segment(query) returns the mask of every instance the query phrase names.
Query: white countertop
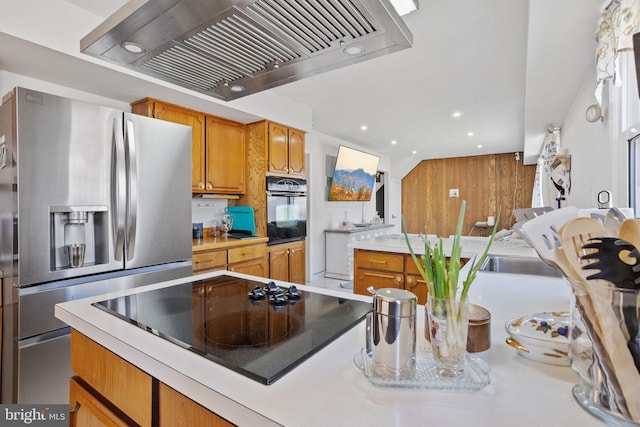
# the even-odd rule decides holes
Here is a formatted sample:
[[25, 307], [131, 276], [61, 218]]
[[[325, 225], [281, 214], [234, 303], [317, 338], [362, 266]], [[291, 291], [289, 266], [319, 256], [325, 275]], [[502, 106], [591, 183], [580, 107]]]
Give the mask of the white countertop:
[[[409, 251], [403, 234], [392, 234], [394, 235], [384, 236], [353, 242], [351, 246], [354, 248], [381, 251], [404, 253], [409, 253]], [[535, 250], [522, 239], [515, 236], [508, 240], [494, 240], [491, 246], [489, 253], [493, 255], [500, 255], [530, 257], [539, 257]], [[463, 256], [470, 256], [474, 254], [480, 255], [484, 250], [490, 237], [463, 236], [461, 240]], [[410, 234], [410, 242], [413, 249], [416, 254], [424, 254], [424, 242], [418, 235]], [[451, 238], [441, 238], [445, 252], [449, 252], [453, 241]], [[429, 240], [431, 244], [439, 243], [439, 239], [435, 236], [429, 236]]]
[[[525, 359], [505, 343], [504, 323], [514, 317], [542, 311], [568, 311], [570, 291], [561, 279], [489, 273], [480, 273], [470, 290], [470, 301], [488, 309], [492, 313], [491, 349], [475, 354], [491, 365], [491, 384], [481, 390], [473, 392], [455, 392], [377, 388], [354, 366], [353, 357], [364, 345], [366, 325], [362, 322], [273, 384], [266, 386], [223, 367], [91, 306], [92, 302], [107, 299], [105, 295], [56, 305], [56, 316], [71, 326], [165, 383], [235, 424], [242, 426], [274, 425], [297, 426], [411, 426], [424, 425], [457, 426], [598, 426], [603, 425], [583, 410], [573, 399], [570, 388], [577, 383], [577, 377], [570, 368], [543, 364]], [[182, 279], [107, 295], [112, 297], [180, 283], [186, 280]], [[368, 301], [368, 297], [300, 285], [301, 290], [311, 290]], [[424, 316], [418, 316], [418, 347], [428, 346], [424, 336]], [[265, 281], [251, 276], [220, 271], [193, 277], [202, 278], [225, 274]]]

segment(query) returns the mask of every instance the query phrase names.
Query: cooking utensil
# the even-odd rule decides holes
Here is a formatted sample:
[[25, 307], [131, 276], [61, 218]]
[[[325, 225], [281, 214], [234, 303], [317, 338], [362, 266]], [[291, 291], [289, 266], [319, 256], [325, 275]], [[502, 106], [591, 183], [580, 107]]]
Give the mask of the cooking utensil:
[[[613, 237], [605, 237], [591, 240], [588, 244], [582, 247], [586, 249], [594, 249], [595, 252], [584, 255], [583, 259], [595, 260], [595, 262], [584, 266], [583, 270], [600, 270], [600, 272], [587, 276], [588, 280], [599, 279], [610, 281], [616, 288], [635, 290], [640, 289], [639, 280], [639, 274], [635, 272], [634, 267], [638, 266], [640, 254], [629, 242]], [[627, 345], [634, 359], [636, 368], [640, 371], [640, 339], [637, 308], [637, 295], [633, 293], [622, 293], [621, 309], [624, 321], [629, 337]]]
[[608, 210], [604, 223], [605, 227], [611, 236], [618, 236], [621, 225], [627, 218], [627, 217], [618, 207], [614, 207]]
[[556, 257], [556, 247], [561, 246], [558, 230], [565, 224], [578, 216], [578, 209], [574, 206], [572, 206], [551, 211], [539, 216], [524, 222], [518, 230], [519, 234], [534, 248], [543, 261], [554, 267], [562, 269], [558, 264]]
[[631, 218], [626, 220], [621, 224], [619, 232], [619, 238], [624, 240], [632, 244], [635, 248], [640, 249], [640, 219]]
[[567, 222], [560, 231], [561, 245], [556, 251], [556, 256], [562, 269], [570, 280], [576, 300], [576, 304], [589, 331], [599, 365], [612, 394], [612, 399], [624, 415], [634, 419], [640, 419], [640, 395], [637, 385], [638, 372], [631, 354], [627, 349], [628, 340], [620, 327], [620, 322], [608, 296], [611, 285], [601, 279], [588, 280], [590, 283], [598, 286], [587, 286], [586, 283], [591, 271], [582, 269], [583, 265], [589, 264], [593, 261], [582, 257], [596, 250], [589, 248], [583, 248], [591, 238], [606, 237], [608, 233], [601, 222], [595, 219], [580, 217]]

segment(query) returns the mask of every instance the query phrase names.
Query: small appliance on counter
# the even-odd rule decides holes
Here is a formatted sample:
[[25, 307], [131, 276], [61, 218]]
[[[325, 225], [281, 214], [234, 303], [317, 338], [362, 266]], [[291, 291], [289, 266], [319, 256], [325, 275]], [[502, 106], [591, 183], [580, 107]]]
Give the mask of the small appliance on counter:
[[227, 213], [232, 217], [232, 229], [228, 232], [227, 237], [236, 238], [240, 239], [254, 237], [255, 235], [255, 218], [254, 209], [250, 206], [228, 206], [226, 209]]

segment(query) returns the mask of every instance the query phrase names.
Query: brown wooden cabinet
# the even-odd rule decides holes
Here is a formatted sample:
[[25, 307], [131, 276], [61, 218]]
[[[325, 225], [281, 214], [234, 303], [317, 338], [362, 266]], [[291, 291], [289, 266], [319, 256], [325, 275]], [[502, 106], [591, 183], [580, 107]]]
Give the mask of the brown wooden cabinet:
[[244, 194], [246, 186], [246, 154], [245, 125], [178, 106], [149, 98], [145, 98], [131, 104], [133, 113], [182, 124], [192, 126], [192, 193], [226, 194], [231, 195]]
[[280, 280], [300, 284], [305, 284], [306, 280], [306, 274], [305, 241], [299, 241], [290, 243], [275, 245], [269, 247], [269, 277], [276, 280]]
[[354, 293], [366, 295], [371, 295], [367, 289], [370, 287], [377, 289], [384, 288], [405, 288], [404, 267], [404, 255], [401, 254], [354, 249]]
[[268, 171], [272, 173], [299, 176], [304, 176], [304, 152], [305, 136], [304, 132], [298, 130], [274, 123], [269, 123], [268, 130]]
[[99, 420], [106, 425], [111, 425], [104, 420], [124, 420], [126, 425], [131, 425], [128, 419], [141, 426], [152, 426], [152, 377], [123, 359], [76, 331], [72, 331], [71, 344], [71, 365], [74, 375], [71, 382], [70, 403], [70, 410], [75, 412], [75, 418], [78, 422], [77, 426], [94, 425], [83, 423], [88, 420]]
[[206, 116], [206, 147], [205, 151], [206, 191], [224, 194], [241, 194], [245, 193], [246, 175], [245, 125], [212, 116]]
[[193, 274], [226, 269], [226, 270], [259, 276], [260, 277], [269, 277], [269, 266], [267, 256], [267, 248], [266, 243], [261, 242], [225, 249], [214, 249], [195, 252], [192, 258]]
[[145, 427], [157, 425], [163, 427], [200, 426], [225, 427], [234, 425], [141, 370], [77, 331], [72, 330], [72, 367], [75, 375], [70, 382], [70, 411], [69, 423], [71, 427], [101, 426], [122, 427], [135, 425]]
[[[428, 295], [428, 287], [417, 268], [411, 254], [385, 252], [360, 249], [355, 248], [354, 253], [354, 293], [365, 295], [371, 295], [367, 288], [372, 286], [376, 289], [385, 288], [401, 288], [412, 292], [418, 297], [418, 304], [426, 304]], [[461, 258], [461, 265], [464, 266], [469, 258]]]
[[160, 427], [190, 427], [194, 426], [223, 427], [233, 426], [233, 424], [215, 414], [163, 383], [161, 383], [159, 391], [160, 407]]

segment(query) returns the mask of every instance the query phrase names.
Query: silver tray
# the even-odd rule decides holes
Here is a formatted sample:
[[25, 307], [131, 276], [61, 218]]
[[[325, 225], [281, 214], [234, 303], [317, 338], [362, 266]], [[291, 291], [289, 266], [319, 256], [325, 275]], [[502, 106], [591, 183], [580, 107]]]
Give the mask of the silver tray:
[[470, 391], [482, 389], [490, 383], [490, 366], [480, 358], [469, 354], [465, 354], [465, 366], [462, 374], [453, 378], [440, 376], [431, 352], [417, 352], [415, 374], [413, 378], [405, 379], [383, 379], [376, 377], [373, 373], [372, 361], [364, 348], [359, 352], [355, 354], [353, 360], [356, 367], [361, 370], [370, 382], [375, 386], [384, 387], [448, 390], [457, 391]]

